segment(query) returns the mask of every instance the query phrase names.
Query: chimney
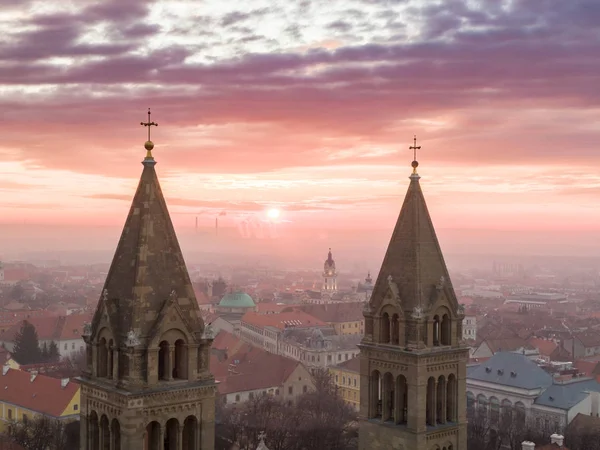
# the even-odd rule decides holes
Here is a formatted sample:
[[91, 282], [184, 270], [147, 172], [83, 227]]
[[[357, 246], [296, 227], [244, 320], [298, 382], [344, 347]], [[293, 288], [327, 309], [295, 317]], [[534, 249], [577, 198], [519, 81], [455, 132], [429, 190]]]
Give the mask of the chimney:
[[69, 382], [69, 378], [65, 378], [61, 379], [61, 388], [63, 388], [63, 389], [67, 386]]
[[522, 450], [535, 450], [535, 443], [533, 442], [527, 441], [523, 441], [521, 445], [522, 445]]
[[30, 382], [33, 382], [37, 376], [38, 374], [38, 372], [36, 371], [31, 371]]
[[10, 368], [8, 364], [5, 364], [3, 367], [2, 374], [3, 376], [7, 374], [7, 373]]
[[554, 435], [553, 433], [550, 437], [551, 444], [555, 444], [559, 446], [560, 447], [562, 447], [564, 442], [564, 438], [563, 436], [556, 433]]

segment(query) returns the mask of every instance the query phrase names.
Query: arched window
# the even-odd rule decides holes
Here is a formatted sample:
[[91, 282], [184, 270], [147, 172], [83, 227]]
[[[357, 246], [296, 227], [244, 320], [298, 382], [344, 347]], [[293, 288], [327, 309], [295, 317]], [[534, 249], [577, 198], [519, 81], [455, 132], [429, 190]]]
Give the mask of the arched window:
[[106, 415], [102, 415], [100, 422], [100, 440], [101, 438], [100, 446], [101, 450], [110, 450], [110, 432], [109, 423], [108, 419]]
[[197, 437], [198, 421], [195, 416], [188, 416], [184, 421], [183, 433], [182, 438], [183, 439], [182, 446], [182, 450], [196, 450], [199, 446], [197, 441]]
[[426, 410], [426, 417], [427, 425], [432, 426], [436, 426], [436, 386], [436, 382], [434, 378], [430, 377], [427, 384]]
[[175, 343], [174, 350], [174, 356], [173, 379], [187, 379], [187, 348], [185, 343], [182, 339], [178, 339]]
[[383, 394], [382, 398], [383, 406], [383, 414], [382, 421], [394, 421], [395, 399], [394, 382], [394, 378], [392, 374], [388, 372], [384, 375], [383, 380]]
[[526, 419], [526, 414], [525, 405], [521, 402], [517, 402], [515, 403], [515, 407], [514, 409], [515, 415], [514, 419], [519, 423], [524, 423]]
[[442, 346], [443, 345], [451, 345], [451, 322], [450, 318], [448, 314], [444, 314], [442, 318], [441, 325], [441, 334], [440, 338]]
[[158, 422], [154, 421], [148, 424], [146, 428], [145, 440], [143, 448], [149, 450], [164, 450], [165, 447], [164, 442], [160, 442], [161, 440], [161, 426]]
[[454, 374], [450, 374], [447, 379], [446, 394], [446, 420], [450, 422], [457, 422], [457, 389], [456, 378]]
[[513, 408], [512, 403], [509, 399], [504, 399], [501, 404], [501, 420], [503, 424], [503, 426], [508, 427], [512, 424]]
[[487, 415], [488, 409], [488, 403], [487, 399], [484, 395], [480, 394], [477, 397], [478, 414], [482, 415], [484, 417], [488, 416]]
[[492, 424], [498, 424], [500, 415], [500, 407], [499, 400], [495, 397], [490, 397], [490, 419]]
[[380, 320], [381, 320], [381, 324], [380, 328], [381, 332], [380, 341], [382, 343], [390, 343], [390, 317], [389, 315], [386, 311], [382, 316]]
[[169, 344], [166, 340], [159, 343], [158, 368], [158, 380], [166, 380], [170, 379], [170, 373], [171, 375], [170, 366], [170, 351]]
[[408, 411], [408, 397], [407, 380], [403, 375], [399, 375], [396, 379], [396, 395], [395, 422], [397, 424], [402, 424], [407, 423]]
[[119, 423], [117, 419], [113, 419], [111, 423], [111, 439], [112, 441], [111, 450], [121, 450], [120, 424]]
[[90, 446], [90, 450], [99, 450], [100, 434], [99, 420], [97, 415], [95, 411], [92, 411], [89, 416], [88, 420], [88, 424], [91, 444]]
[[167, 420], [165, 428], [165, 449], [175, 449], [179, 448], [179, 428], [180, 426], [178, 420], [174, 418]]
[[107, 368], [108, 360], [108, 353], [107, 342], [104, 337], [100, 339], [98, 346], [98, 356], [97, 377], [108, 377], [108, 366]]
[[438, 315], [435, 315], [433, 319], [433, 345], [435, 346], [439, 346], [440, 344], [440, 320]]
[[114, 343], [112, 339], [108, 342], [107, 353], [107, 377], [112, 379], [113, 377], [114, 352]]
[[474, 416], [475, 408], [475, 403], [476, 403], [474, 394], [471, 391], [467, 391], [467, 414], [470, 418]]
[[370, 418], [381, 418], [382, 413], [381, 394], [382, 396], [381, 375], [379, 371], [376, 370], [371, 373], [369, 386], [370, 388], [369, 415]]
[[446, 381], [444, 376], [440, 376], [437, 381], [436, 402], [436, 415], [437, 423], [444, 424], [446, 423], [446, 404], [447, 400], [446, 396], [447, 392], [446, 385]]
[[399, 328], [400, 324], [399, 315], [397, 314], [393, 314], [392, 318], [391, 327], [391, 343], [395, 345], [399, 345]]

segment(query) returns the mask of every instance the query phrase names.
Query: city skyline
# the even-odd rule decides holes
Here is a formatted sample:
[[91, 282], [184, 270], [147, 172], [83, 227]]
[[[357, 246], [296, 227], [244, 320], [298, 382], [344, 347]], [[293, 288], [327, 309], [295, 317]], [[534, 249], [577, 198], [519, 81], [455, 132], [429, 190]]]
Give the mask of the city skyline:
[[79, 2], [55, 6], [31, 1], [6, 4], [0, 28], [9, 38], [0, 47], [3, 119], [0, 123], [0, 224], [116, 226], [128, 209], [141, 168], [145, 135], [139, 125], [150, 105], [159, 127], [153, 130], [158, 171], [175, 224], [191, 224], [197, 216], [202, 227], [210, 227], [217, 216], [225, 227], [237, 227], [242, 221], [277, 222], [291, 229], [339, 228], [353, 230], [387, 229], [395, 220], [409, 179], [412, 136], [418, 136], [421, 181], [437, 228], [504, 231], [589, 232], [599, 231], [597, 151], [597, 96], [593, 54], [598, 50], [589, 26], [600, 13], [592, 2], [581, 0], [547, 9], [544, 2], [454, 2], [424, 7], [421, 2], [333, 1], [327, 9], [306, 2], [278, 7], [261, 0], [251, 1], [242, 9], [213, 0], [196, 9], [187, 2]]

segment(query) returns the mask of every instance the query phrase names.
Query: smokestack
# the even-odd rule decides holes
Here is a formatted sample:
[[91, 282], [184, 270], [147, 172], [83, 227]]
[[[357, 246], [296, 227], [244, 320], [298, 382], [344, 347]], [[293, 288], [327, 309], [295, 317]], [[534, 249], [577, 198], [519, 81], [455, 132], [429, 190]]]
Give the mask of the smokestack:
[[528, 441], [523, 441], [521, 445], [522, 445], [522, 450], [535, 450], [535, 443]]
[[198, 217], [196, 217], [195, 220], [195, 231], [197, 235], [198, 232]]
[[218, 217], [216, 217], [215, 220], [215, 231], [217, 237], [218, 235]]

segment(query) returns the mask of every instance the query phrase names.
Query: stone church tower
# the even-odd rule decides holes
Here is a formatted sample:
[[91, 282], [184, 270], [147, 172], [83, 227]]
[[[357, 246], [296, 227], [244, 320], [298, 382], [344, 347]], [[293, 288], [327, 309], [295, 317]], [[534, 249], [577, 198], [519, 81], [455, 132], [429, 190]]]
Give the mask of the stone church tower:
[[322, 292], [328, 294], [332, 294], [337, 292], [337, 274], [335, 262], [332, 256], [331, 247], [328, 252], [328, 256], [324, 263]]
[[[87, 367], [81, 377], [81, 450], [184, 450], [214, 449], [215, 382], [209, 370], [209, 354], [212, 341], [210, 327], [205, 329], [186, 267], [154, 167], [156, 163], [151, 152], [153, 145], [148, 134], [147, 155], [143, 162], [143, 171], [92, 322], [84, 331], [87, 355]], [[148, 112], [148, 131], [153, 123]]]
[[365, 307], [365, 335], [360, 345], [360, 362], [361, 384], [359, 450], [376, 449], [427, 450], [467, 450], [466, 392], [466, 367], [469, 349], [461, 343], [464, 312], [457, 301], [420, 185], [415, 158], [409, 187], [369, 303]]

